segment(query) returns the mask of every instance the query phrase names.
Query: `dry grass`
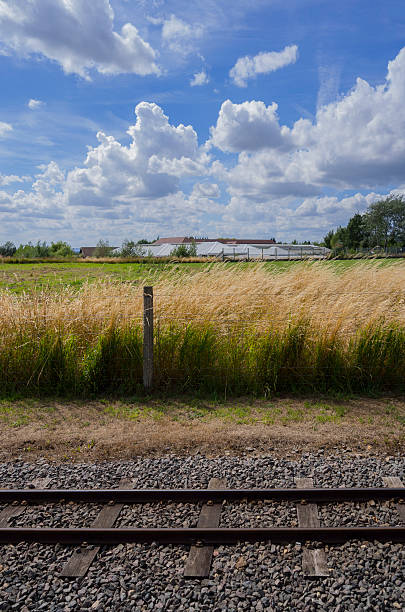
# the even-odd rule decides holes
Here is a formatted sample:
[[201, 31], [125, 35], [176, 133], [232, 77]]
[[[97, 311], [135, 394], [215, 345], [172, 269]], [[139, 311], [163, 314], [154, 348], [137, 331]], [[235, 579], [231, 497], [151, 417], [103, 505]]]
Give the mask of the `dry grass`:
[[404, 452], [405, 403], [397, 398], [381, 400], [355, 399], [336, 402], [321, 400], [302, 401], [292, 397], [270, 401], [246, 400], [217, 404], [213, 402], [178, 399], [163, 403], [156, 400], [129, 404], [119, 401], [70, 402], [29, 400], [0, 403], [0, 457], [8, 459], [22, 456], [29, 460], [42, 456], [55, 460], [83, 461], [130, 458], [137, 455], [146, 455], [203, 453], [211, 456], [229, 454], [273, 454], [282, 456], [321, 449], [333, 451], [343, 446], [352, 451], [365, 454]]
[[[156, 318], [162, 322], [170, 320], [175, 321], [214, 323], [216, 327], [247, 326], [260, 330], [285, 328], [294, 319], [307, 318], [313, 325], [330, 333], [353, 333], [360, 327], [380, 321], [395, 322], [405, 325], [405, 267], [402, 261], [389, 266], [372, 263], [360, 263], [337, 274], [333, 263], [315, 262], [294, 265], [282, 272], [271, 273], [266, 265], [260, 264], [245, 266], [218, 264], [183, 273], [181, 268], [167, 273], [157, 272], [154, 280], [149, 276], [145, 283], [154, 285]], [[142, 317], [142, 287], [144, 283], [142, 279], [134, 284], [107, 280], [85, 285], [79, 292], [68, 288], [62, 291], [17, 295], [7, 291], [0, 292], [0, 332], [3, 336], [16, 327], [58, 329], [62, 328], [86, 336], [102, 329], [113, 321], [125, 320], [140, 321]]]
[[18, 392], [32, 387], [34, 392], [86, 393], [115, 392], [134, 393], [141, 384], [141, 359], [142, 285], [154, 285], [157, 353], [157, 385], [167, 389], [175, 380], [176, 390], [184, 389], [236, 394], [299, 390], [324, 391], [330, 389], [359, 392], [377, 389], [402, 388], [404, 384], [405, 350], [405, 265], [401, 262], [384, 265], [360, 263], [337, 273], [333, 263], [306, 262], [289, 267], [281, 272], [259, 263], [247, 265], [215, 264], [185, 272], [181, 266], [137, 282], [120, 282], [109, 280], [84, 285], [80, 292], [69, 289], [15, 295], [8, 290], [0, 292], [0, 380], [5, 388]]

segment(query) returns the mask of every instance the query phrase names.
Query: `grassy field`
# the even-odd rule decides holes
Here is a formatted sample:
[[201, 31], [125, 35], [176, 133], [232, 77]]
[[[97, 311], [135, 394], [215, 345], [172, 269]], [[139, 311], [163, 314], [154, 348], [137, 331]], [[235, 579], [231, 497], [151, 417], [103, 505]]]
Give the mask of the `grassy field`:
[[[2, 263], [0, 258], [0, 289], [7, 289], [15, 293], [46, 290], [51, 289], [59, 290], [67, 287], [79, 289], [85, 284], [95, 282], [104, 279], [110, 279], [117, 282], [137, 282], [142, 279], [151, 282], [169, 270], [178, 271], [186, 275], [204, 268], [207, 264], [195, 263], [175, 263], [171, 264], [163, 263], [109, 263], [82, 262], [50, 263]], [[301, 262], [293, 261], [266, 262], [264, 266], [271, 272], [281, 272], [301, 264]], [[337, 260], [332, 262], [323, 262], [327, 266], [333, 266], [337, 273], [360, 264], [355, 260]], [[228, 266], [236, 266], [242, 269], [248, 268], [255, 269], [258, 264], [254, 262], [229, 262]], [[375, 260], [370, 264], [375, 266], [398, 264], [397, 260]], [[405, 268], [405, 260], [402, 264]]]
[[326, 393], [403, 392], [405, 387], [405, 265], [402, 261], [366, 262], [307, 262], [143, 265], [139, 264], [6, 264], [1, 268], [0, 307], [0, 388], [3, 395], [37, 396], [54, 395], [89, 397], [102, 394], [129, 395], [142, 393], [142, 285], [153, 284], [155, 295], [155, 391], [161, 393], [191, 393], [213, 397], [234, 397], [240, 395], [271, 396], [277, 393]]

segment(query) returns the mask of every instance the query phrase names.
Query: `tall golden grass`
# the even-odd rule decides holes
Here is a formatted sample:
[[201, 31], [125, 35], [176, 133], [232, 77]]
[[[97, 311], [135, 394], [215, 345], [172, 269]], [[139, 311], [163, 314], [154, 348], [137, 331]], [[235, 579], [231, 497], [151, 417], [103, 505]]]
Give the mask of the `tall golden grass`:
[[[122, 389], [122, 381], [130, 381], [128, 392], [136, 391], [141, 383], [141, 358], [142, 288], [144, 284], [154, 285], [157, 363], [156, 384], [169, 388], [174, 380], [179, 389], [206, 386], [243, 392], [300, 388], [308, 380], [310, 388], [336, 386], [344, 390], [389, 385], [399, 385], [405, 352], [405, 266], [401, 261], [388, 264], [358, 263], [338, 271], [334, 262], [302, 262], [280, 270], [267, 264], [213, 264], [186, 271], [183, 265], [165, 272], [159, 271], [135, 283], [119, 282], [110, 279], [83, 286], [79, 291], [67, 288], [16, 295], [7, 290], [0, 292], [0, 381], [3, 391], [41, 391], [81, 392]], [[109, 380], [108, 385], [98, 384], [97, 378]], [[240, 389], [235, 382], [239, 379], [245, 381]]]

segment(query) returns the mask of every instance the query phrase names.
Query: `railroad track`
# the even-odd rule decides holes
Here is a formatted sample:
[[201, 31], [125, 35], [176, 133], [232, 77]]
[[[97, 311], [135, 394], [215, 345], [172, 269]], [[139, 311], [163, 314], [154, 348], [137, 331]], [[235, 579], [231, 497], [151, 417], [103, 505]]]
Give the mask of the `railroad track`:
[[[131, 489], [129, 480], [122, 480], [118, 489], [51, 489], [41, 488], [0, 490], [0, 504], [7, 504], [0, 512], [0, 544], [17, 544], [21, 542], [51, 544], [79, 545], [60, 573], [64, 576], [76, 577], [85, 575], [101, 546], [128, 543], [145, 543], [182, 544], [191, 546], [184, 572], [184, 577], [201, 578], [209, 575], [214, 546], [231, 545], [242, 541], [257, 542], [302, 542], [306, 544], [303, 548], [302, 563], [304, 576], [327, 576], [329, 572], [325, 550], [319, 547], [319, 543], [343, 543], [353, 539], [378, 541], [405, 542], [405, 490], [400, 478], [386, 477], [384, 481], [385, 488], [314, 488], [312, 478], [296, 478], [297, 488], [251, 489], [227, 489], [225, 479], [211, 479], [207, 489], [143, 489], [139, 490]], [[196, 528], [155, 528], [113, 527], [124, 505], [166, 502], [177, 503], [202, 503], [198, 524]], [[318, 515], [318, 503], [367, 502], [396, 500], [399, 526], [347, 527], [321, 527]], [[105, 504], [91, 526], [79, 528], [17, 527], [8, 526], [10, 519], [23, 513], [27, 505], [59, 502]], [[265, 527], [247, 528], [220, 527], [222, 504], [246, 501], [258, 501], [287, 502], [296, 504], [299, 527]], [[319, 548], [311, 548], [309, 543], [315, 543]]]

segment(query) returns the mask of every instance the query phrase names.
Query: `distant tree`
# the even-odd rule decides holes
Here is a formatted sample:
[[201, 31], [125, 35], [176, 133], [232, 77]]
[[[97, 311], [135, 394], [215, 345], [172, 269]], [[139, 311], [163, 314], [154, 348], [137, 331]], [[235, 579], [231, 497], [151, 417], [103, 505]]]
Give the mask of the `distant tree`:
[[347, 247], [347, 228], [339, 226], [331, 239], [331, 247], [334, 249], [341, 249]]
[[334, 234], [334, 230], [330, 230], [325, 236], [323, 239], [323, 245], [327, 248], [331, 249], [332, 247], [331, 241], [332, 241]]
[[142, 246], [141, 242], [136, 243], [127, 239], [122, 243], [122, 247], [118, 253], [118, 256], [123, 257], [132, 257], [141, 256], [145, 255], [145, 250]]
[[22, 243], [15, 252], [15, 257], [28, 258], [44, 258], [49, 257], [50, 253], [50, 249], [49, 245], [45, 242], [38, 241], [36, 245], [34, 245], [30, 242], [24, 245]]
[[150, 241], [146, 239], [140, 239], [142, 240], [138, 240], [137, 243], [138, 244], [150, 244]]
[[390, 245], [399, 245], [403, 246], [405, 243], [405, 200], [403, 196], [389, 196], [370, 205], [363, 217], [365, 230], [368, 231], [370, 246], [374, 246], [379, 245], [385, 248]]
[[112, 255], [113, 249], [114, 248], [109, 245], [109, 241], [107, 239], [107, 241], [100, 239], [98, 242], [93, 256], [97, 258], [107, 257], [111, 257]]
[[8, 241], [1, 245], [0, 246], [0, 256], [7, 257], [13, 256], [17, 250], [15, 246], [12, 242]]
[[176, 247], [171, 251], [170, 255], [181, 258], [186, 257], [193, 257], [197, 256], [197, 247], [195, 241], [192, 241], [189, 245], [185, 244], [181, 244]]
[[53, 257], [72, 257], [76, 255], [69, 244], [63, 241], [59, 241], [57, 242], [52, 242], [50, 248], [50, 255]]
[[363, 243], [366, 237], [363, 216], [357, 213], [350, 219], [347, 226], [346, 239], [346, 246], [351, 249], [358, 249]]

